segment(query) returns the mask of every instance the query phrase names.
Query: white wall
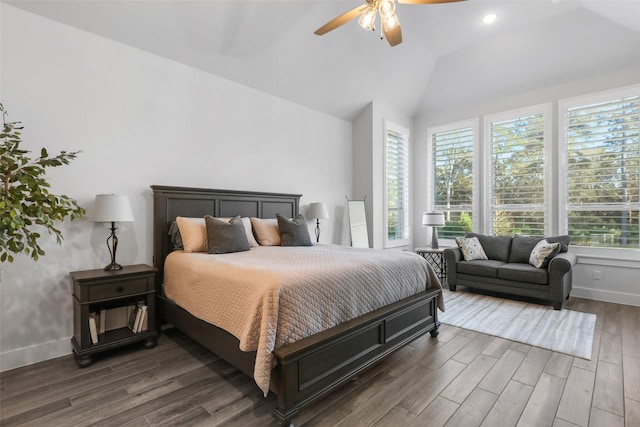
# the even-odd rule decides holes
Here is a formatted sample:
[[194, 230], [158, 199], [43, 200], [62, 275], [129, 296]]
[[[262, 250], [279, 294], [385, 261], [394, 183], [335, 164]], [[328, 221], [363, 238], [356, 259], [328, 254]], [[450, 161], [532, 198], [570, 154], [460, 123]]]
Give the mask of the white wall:
[[[438, 113], [416, 118], [414, 125], [415, 133], [413, 152], [414, 172], [414, 220], [418, 220], [418, 214], [429, 207], [429, 190], [427, 186], [427, 177], [431, 170], [427, 163], [427, 129], [431, 126], [436, 126], [477, 117], [481, 117], [479, 134], [484, 136], [483, 116], [552, 101], [554, 122], [557, 116], [557, 104], [560, 99], [584, 95], [640, 83], [640, 65], [585, 78], [559, 83], [553, 86], [541, 88], [500, 98], [491, 98], [478, 103], [461, 103], [457, 109], [445, 109]], [[573, 279], [573, 296], [640, 306], [640, 281], [636, 278], [640, 272], [640, 251], [602, 250], [572, 247], [579, 257], [578, 265], [575, 269]], [[414, 232], [414, 246], [428, 246], [429, 236], [419, 224], [415, 221]], [[553, 143], [555, 148], [557, 142], [557, 126], [553, 125]], [[601, 271], [602, 279], [594, 279], [593, 270]], [[456, 244], [452, 241], [445, 241], [443, 246]]]
[[[76, 198], [82, 206], [90, 208], [96, 193], [128, 194], [133, 206], [135, 221], [121, 226], [117, 259], [121, 264], [152, 263], [152, 202], [150, 184], [229, 189], [302, 193], [301, 212], [314, 200], [328, 203], [331, 219], [321, 221], [321, 243], [348, 243], [349, 236], [345, 196], [352, 191], [352, 127], [350, 123], [148, 53], [51, 21], [1, 3], [1, 56], [0, 99], [9, 113], [9, 120], [24, 122], [23, 147], [37, 153], [44, 145], [50, 152], [82, 150], [79, 158], [67, 166], [49, 170], [52, 192]], [[72, 330], [72, 300], [68, 272], [102, 267], [110, 261], [105, 242], [109, 230], [86, 220], [62, 224], [65, 241], [60, 248], [52, 238], [44, 238], [45, 257], [36, 263], [20, 255], [13, 264], [4, 264], [0, 286], [0, 371], [69, 353]], [[316, 224], [309, 220], [310, 232]]]

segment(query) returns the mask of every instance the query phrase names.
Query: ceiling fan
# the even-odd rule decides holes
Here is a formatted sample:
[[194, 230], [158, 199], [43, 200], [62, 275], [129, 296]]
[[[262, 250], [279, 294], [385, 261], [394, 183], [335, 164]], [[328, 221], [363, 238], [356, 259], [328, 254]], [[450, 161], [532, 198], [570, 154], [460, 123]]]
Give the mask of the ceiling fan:
[[[367, 30], [375, 31], [375, 22], [377, 13], [379, 13], [382, 26], [382, 31], [389, 44], [394, 47], [402, 42], [402, 34], [399, 20], [395, 12], [396, 7], [395, 0], [365, 0], [366, 4], [359, 6], [344, 13], [328, 22], [314, 32], [317, 35], [323, 35], [345, 24], [360, 15], [358, 22], [361, 27]], [[432, 4], [456, 2], [465, 0], [398, 0], [398, 3], [411, 4]]]

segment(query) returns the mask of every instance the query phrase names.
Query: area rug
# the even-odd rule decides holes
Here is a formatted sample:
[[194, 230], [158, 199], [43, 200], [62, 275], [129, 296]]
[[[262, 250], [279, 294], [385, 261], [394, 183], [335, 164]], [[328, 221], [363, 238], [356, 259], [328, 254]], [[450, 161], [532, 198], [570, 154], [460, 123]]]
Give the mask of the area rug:
[[444, 299], [446, 311], [438, 314], [438, 320], [443, 323], [555, 351], [590, 360], [596, 320], [596, 315], [563, 309], [559, 311], [548, 306], [477, 294], [460, 290], [453, 292], [444, 289]]

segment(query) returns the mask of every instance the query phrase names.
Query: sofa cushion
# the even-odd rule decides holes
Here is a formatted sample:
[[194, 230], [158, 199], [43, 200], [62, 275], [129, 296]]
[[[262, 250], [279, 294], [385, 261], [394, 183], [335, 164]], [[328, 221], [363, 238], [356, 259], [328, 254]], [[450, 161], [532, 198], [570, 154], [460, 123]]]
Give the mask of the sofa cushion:
[[537, 268], [527, 263], [507, 263], [497, 267], [498, 278], [506, 280], [522, 282], [542, 285], [546, 285], [548, 282], [547, 270]]
[[461, 238], [457, 237], [455, 240], [463, 255], [465, 261], [478, 260], [487, 260], [488, 258], [485, 253], [479, 241], [476, 237], [466, 238]]
[[506, 263], [495, 260], [475, 260], [473, 261], [465, 261], [457, 263], [457, 272], [464, 274], [488, 277], [493, 278], [498, 278], [498, 268]]
[[508, 261], [510, 263], [521, 263], [528, 264], [531, 252], [535, 247], [543, 238], [541, 237], [526, 236], [520, 235], [515, 235], [512, 240], [511, 249], [510, 255]]
[[509, 255], [511, 247], [512, 237], [510, 236], [491, 236], [474, 233], [467, 233], [465, 237], [477, 237], [488, 259], [493, 260], [497, 260], [505, 262], [509, 262]]

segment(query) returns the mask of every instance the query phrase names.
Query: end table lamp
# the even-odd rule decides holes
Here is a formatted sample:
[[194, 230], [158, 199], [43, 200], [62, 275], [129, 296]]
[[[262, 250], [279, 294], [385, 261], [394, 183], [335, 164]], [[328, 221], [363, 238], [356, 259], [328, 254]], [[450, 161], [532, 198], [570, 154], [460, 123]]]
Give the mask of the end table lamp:
[[318, 244], [320, 235], [319, 219], [328, 219], [329, 215], [327, 207], [325, 203], [320, 202], [310, 203], [307, 213], [307, 218], [310, 219], [316, 218], [316, 227], [315, 229], [316, 241]]
[[[133, 214], [129, 200], [127, 196], [111, 194], [96, 195], [93, 215], [92, 216], [92, 221], [95, 222], [111, 223], [111, 233], [106, 242], [111, 256], [111, 263], [104, 268], [104, 271], [119, 270], [123, 267], [115, 261], [118, 239], [115, 232], [118, 229], [114, 226], [116, 222], [130, 222], [134, 220]], [[111, 246], [108, 244], [111, 239]]]
[[440, 212], [423, 212], [422, 225], [424, 227], [428, 226], [432, 227], [432, 241], [431, 245], [432, 249], [438, 249], [439, 247], [438, 242], [437, 227], [441, 227], [445, 226], [444, 213]]

